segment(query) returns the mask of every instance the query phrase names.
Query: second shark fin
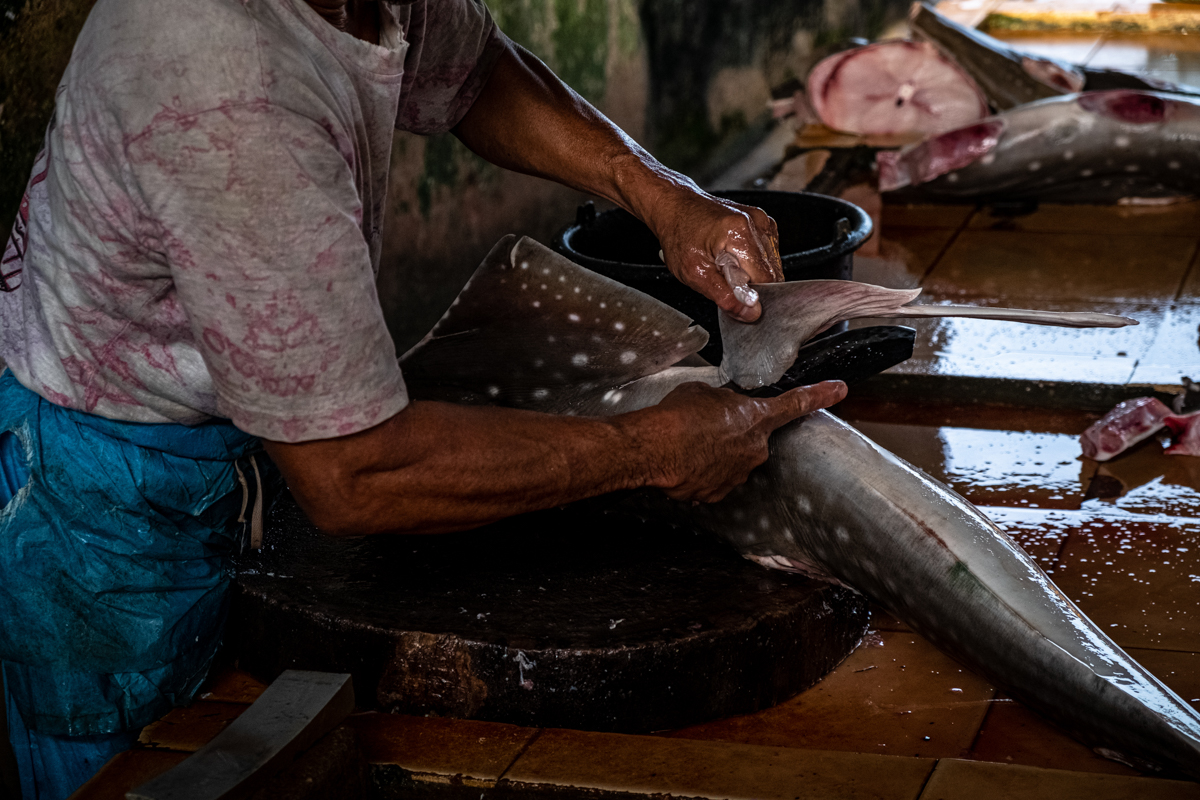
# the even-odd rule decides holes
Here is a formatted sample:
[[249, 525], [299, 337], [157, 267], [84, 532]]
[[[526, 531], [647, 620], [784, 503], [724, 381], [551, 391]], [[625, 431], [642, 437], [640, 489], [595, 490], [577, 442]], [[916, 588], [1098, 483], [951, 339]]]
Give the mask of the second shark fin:
[[724, 355], [720, 369], [723, 377], [748, 390], [775, 384], [794, 363], [802, 345], [813, 336], [841, 321], [860, 318], [903, 319], [922, 317], [967, 317], [1065, 327], [1121, 327], [1137, 324], [1136, 320], [1116, 315], [1091, 312], [1067, 312], [946, 305], [906, 305], [920, 295], [920, 290], [898, 290], [850, 281], [817, 280], [755, 285], [763, 306], [763, 316], [754, 324], [741, 323], [721, 311], [719, 317]]
[[413, 398], [508, 406], [561, 414], [597, 413], [597, 405], [613, 390], [662, 371], [700, 350], [706, 343], [709, 335], [683, 314], [645, 294], [586, 269], [530, 239], [507, 236], [496, 245], [431, 332], [400, 359], [407, 386]]

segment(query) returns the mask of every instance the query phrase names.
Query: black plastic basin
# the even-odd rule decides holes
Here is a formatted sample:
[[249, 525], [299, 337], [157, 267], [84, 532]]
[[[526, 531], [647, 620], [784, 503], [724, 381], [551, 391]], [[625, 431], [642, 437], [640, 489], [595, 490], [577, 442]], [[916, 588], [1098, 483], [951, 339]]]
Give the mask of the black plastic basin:
[[[719, 363], [721, 352], [716, 305], [677, 281], [659, 260], [659, 242], [642, 222], [621, 208], [598, 213], [590, 203], [580, 207], [575, 223], [562, 229], [554, 240], [554, 249], [583, 266], [647, 293], [688, 315], [711, 334], [710, 343], [700, 354], [713, 363]], [[809, 193], [750, 190], [715, 193], [734, 202], [760, 207], [775, 219], [779, 229], [781, 257], [786, 280], [831, 279], [851, 280], [853, 252], [869, 238], [873, 226], [868, 215], [858, 207], [840, 199]], [[829, 330], [829, 334], [846, 328], [844, 324]]]

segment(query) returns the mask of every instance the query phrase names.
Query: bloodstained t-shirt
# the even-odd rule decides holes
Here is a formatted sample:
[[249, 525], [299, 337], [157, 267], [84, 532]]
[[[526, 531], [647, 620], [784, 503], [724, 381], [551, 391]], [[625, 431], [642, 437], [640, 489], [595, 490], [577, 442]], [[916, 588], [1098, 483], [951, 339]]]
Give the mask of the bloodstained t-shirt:
[[57, 94], [55, 113], [0, 265], [0, 356], [22, 384], [56, 404], [122, 421], [193, 424], [224, 416], [254, 436], [291, 442], [345, 435], [374, 426], [401, 410], [409, 401], [375, 291], [393, 128], [428, 134], [449, 130], [466, 114], [505, 42], [479, 0], [418, 0], [410, 4], [382, 4], [379, 46], [337, 31], [302, 0], [98, 0], [80, 36]]

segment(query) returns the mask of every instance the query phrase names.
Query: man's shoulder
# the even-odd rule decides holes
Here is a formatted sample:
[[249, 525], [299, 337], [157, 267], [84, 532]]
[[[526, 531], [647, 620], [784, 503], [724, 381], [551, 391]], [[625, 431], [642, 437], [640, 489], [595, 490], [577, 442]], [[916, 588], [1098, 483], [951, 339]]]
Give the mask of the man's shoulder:
[[296, 39], [296, 23], [273, 0], [99, 0], [82, 32], [65, 79], [66, 89], [104, 104], [107, 111], [138, 116], [139, 110], [153, 115], [164, 107], [171, 107], [180, 114], [198, 113], [232, 103], [267, 102], [273, 62], [280, 52], [301, 49]]

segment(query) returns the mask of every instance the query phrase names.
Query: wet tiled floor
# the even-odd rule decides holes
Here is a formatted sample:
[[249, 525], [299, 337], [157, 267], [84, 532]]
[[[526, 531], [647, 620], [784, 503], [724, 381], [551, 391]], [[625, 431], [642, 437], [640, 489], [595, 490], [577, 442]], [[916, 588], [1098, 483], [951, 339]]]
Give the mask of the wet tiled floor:
[[1044, 206], [1028, 212], [961, 207], [884, 205], [880, 257], [857, 259], [856, 278], [899, 288], [922, 287], [920, 302], [1100, 311], [1135, 318], [1140, 324], [1122, 329], [1071, 330], [967, 319], [905, 321], [919, 331], [913, 358], [893, 369], [893, 373], [1047, 381], [1073, 381], [1113, 386], [1138, 385], [1177, 386], [1182, 376], [1200, 375], [1200, 267], [1200, 201], [1158, 207]]

